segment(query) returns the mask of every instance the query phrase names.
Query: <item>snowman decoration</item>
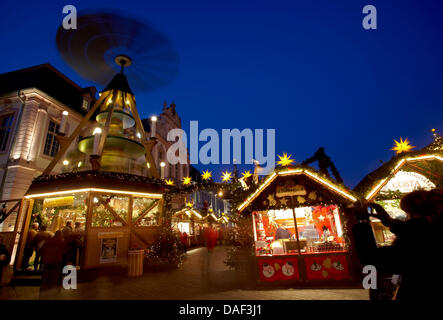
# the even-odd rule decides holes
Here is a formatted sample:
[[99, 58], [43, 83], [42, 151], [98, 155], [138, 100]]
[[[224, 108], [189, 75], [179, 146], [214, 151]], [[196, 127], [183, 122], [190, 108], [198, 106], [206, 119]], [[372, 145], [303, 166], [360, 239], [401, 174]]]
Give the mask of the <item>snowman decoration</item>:
[[344, 268], [343, 263], [342, 265], [340, 261], [336, 261], [332, 263], [332, 267], [337, 270], [340, 271], [344, 270]]
[[295, 273], [295, 270], [293, 265], [292, 262], [288, 261], [283, 265], [282, 269], [282, 273], [286, 276], [290, 277], [291, 276]]
[[266, 263], [262, 265], [264, 266], [263, 267], [262, 271], [263, 275], [267, 278], [271, 278], [275, 274], [275, 270], [274, 267]]

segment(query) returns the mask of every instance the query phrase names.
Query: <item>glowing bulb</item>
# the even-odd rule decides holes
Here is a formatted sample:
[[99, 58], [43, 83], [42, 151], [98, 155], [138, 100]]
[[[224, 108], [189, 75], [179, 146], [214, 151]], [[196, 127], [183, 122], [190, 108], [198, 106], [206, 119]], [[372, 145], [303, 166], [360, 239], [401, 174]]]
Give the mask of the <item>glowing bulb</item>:
[[64, 160], [63, 163], [63, 165], [67, 166], [69, 163], [69, 161], [68, 160]]
[[63, 111], [63, 113], [62, 114], [66, 116], [69, 114], [68, 111]]
[[151, 120], [155, 122], [156, 120], [157, 122], [157, 117], [156, 116], [152, 116], [151, 119]]
[[78, 163], [78, 167], [81, 167], [82, 163], [81, 161], [79, 162]]
[[160, 165], [161, 167], [165, 167], [165, 162], [161, 162]]
[[94, 135], [99, 134], [101, 134], [102, 131], [101, 128], [98, 127], [94, 129], [93, 133]]
[[141, 137], [141, 135], [138, 131], [136, 135], [137, 137], [138, 138], [140, 139]]

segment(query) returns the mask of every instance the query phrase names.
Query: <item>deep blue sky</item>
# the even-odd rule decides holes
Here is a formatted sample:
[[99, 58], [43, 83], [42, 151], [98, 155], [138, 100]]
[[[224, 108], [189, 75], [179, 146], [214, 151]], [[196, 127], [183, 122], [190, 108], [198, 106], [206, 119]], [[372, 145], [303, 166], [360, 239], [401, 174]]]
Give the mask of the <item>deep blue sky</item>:
[[[139, 112], [145, 117], [160, 112], [164, 100], [174, 100], [186, 131], [190, 120], [199, 120], [200, 128], [213, 128], [221, 132], [221, 128], [276, 128], [276, 153], [290, 152], [299, 162], [312, 155], [319, 146], [324, 146], [349, 187], [354, 187], [367, 173], [392, 157], [393, 138], [408, 137], [415, 146], [422, 147], [432, 141], [430, 129], [434, 127], [442, 131], [443, 81], [443, 3], [437, 0], [395, 1], [323, 0], [301, 1], [188, 0], [136, 1], [1, 1], [0, 36], [1, 41], [0, 62], [0, 73], [48, 62], [82, 86], [88, 86], [92, 83], [82, 79], [63, 62], [55, 47], [55, 33], [62, 20], [62, 7], [72, 3], [79, 10], [93, 8], [123, 8], [125, 12], [149, 20], [172, 39], [180, 55], [180, 69], [178, 77], [169, 86], [150, 94], [136, 94]], [[368, 4], [376, 5], [378, 13], [378, 30], [367, 31], [362, 28], [362, 8]], [[218, 173], [229, 167], [212, 168]]]

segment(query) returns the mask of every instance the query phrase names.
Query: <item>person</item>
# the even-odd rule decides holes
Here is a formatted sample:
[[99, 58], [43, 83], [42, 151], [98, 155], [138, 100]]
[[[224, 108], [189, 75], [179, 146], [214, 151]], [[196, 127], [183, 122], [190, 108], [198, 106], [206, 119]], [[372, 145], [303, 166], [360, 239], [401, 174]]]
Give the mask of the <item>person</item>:
[[395, 298], [401, 300], [431, 300], [436, 298], [433, 293], [441, 284], [441, 279], [433, 270], [437, 258], [435, 253], [439, 251], [439, 226], [433, 219], [432, 208], [435, 208], [435, 201], [441, 202], [443, 198], [433, 199], [428, 191], [419, 190], [409, 193], [400, 200], [400, 208], [407, 213], [407, 219], [403, 221], [392, 219], [380, 204], [372, 203], [367, 204], [371, 208], [376, 210], [370, 214], [377, 218], [396, 235], [396, 239], [391, 247], [375, 249], [373, 244], [368, 251], [366, 263], [374, 264], [378, 270], [401, 275], [401, 282]]
[[276, 231], [275, 238], [275, 240], [284, 239], [291, 239], [292, 235], [292, 234], [287, 228], [287, 222], [285, 221], [283, 221], [278, 227]]
[[32, 256], [34, 252], [35, 246], [35, 238], [38, 232], [39, 228], [39, 223], [35, 222], [31, 225], [30, 231], [29, 229], [24, 250], [23, 258], [21, 266], [22, 269], [27, 269], [29, 266], [29, 261]]
[[3, 275], [5, 271], [4, 271], [7, 267], [9, 264], [11, 256], [10, 255], [9, 251], [3, 242], [3, 237], [0, 233], [0, 287], [3, 283]]
[[202, 277], [206, 285], [208, 284], [209, 276], [209, 272], [214, 248], [216, 245], [218, 236], [216, 231], [212, 226], [212, 224], [209, 224], [207, 228], [204, 231], [204, 236], [206, 248], [203, 255], [204, 256], [204, 260], [202, 264]]
[[42, 265], [41, 256], [41, 250], [44, 245], [48, 240], [54, 236], [55, 235], [51, 232], [47, 230], [47, 226], [42, 225], [44, 226], [41, 226], [40, 230], [35, 237], [34, 242], [35, 251], [36, 253], [34, 261], [34, 270], [38, 270], [41, 269]]
[[188, 244], [188, 236], [186, 232], [182, 232], [180, 236], [180, 240], [183, 248], [184, 253], [186, 253]]
[[[82, 226], [81, 222], [75, 222], [75, 227], [73, 233], [74, 256], [74, 261], [76, 266], [79, 266], [81, 258], [84, 240], [85, 234], [85, 230]], [[78, 255], [78, 259], [77, 261], [77, 257]]]
[[67, 246], [64, 240], [62, 235], [62, 231], [58, 230], [53, 237], [46, 242], [42, 248], [42, 254], [43, 270], [41, 283], [40, 290], [40, 298], [55, 297], [60, 286], [62, 277], [62, 272], [64, 265], [64, 257], [67, 250]]
[[66, 256], [65, 254], [64, 260], [64, 264], [73, 263], [75, 258], [74, 257], [74, 252], [76, 249], [73, 239], [73, 234], [72, 221], [68, 220], [65, 226], [61, 231], [63, 239], [67, 247]]

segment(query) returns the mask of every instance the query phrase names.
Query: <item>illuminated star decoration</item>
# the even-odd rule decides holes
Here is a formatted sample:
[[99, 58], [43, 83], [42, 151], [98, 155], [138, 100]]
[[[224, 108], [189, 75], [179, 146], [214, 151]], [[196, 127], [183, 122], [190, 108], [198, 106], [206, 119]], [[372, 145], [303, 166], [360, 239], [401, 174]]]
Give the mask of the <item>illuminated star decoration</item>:
[[173, 180], [169, 179], [167, 180], [165, 180], [166, 185], [174, 185], [174, 184]]
[[193, 207], [193, 203], [191, 201], [187, 202], [185, 201], [186, 206], [189, 207]]
[[246, 179], [251, 176], [252, 176], [252, 175], [249, 170], [244, 172], [243, 171], [242, 176], [245, 180]]
[[280, 160], [276, 162], [281, 166], [287, 166], [291, 165], [294, 161], [294, 159], [291, 159], [292, 154], [288, 156], [287, 153], [283, 153], [283, 156], [278, 155], [278, 156]]
[[183, 184], [185, 185], [189, 185], [191, 182], [191, 177], [187, 176], [189, 177], [184, 177], [183, 180]]
[[232, 173], [227, 171], [225, 172], [223, 172], [221, 178], [222, 176], [222, 181], [224, 182], [228, 182], [230, 181], [232, 177]]
[[415, 148], [415, 146], [411, 146], [410, 143], [407, 138], [404, 141], [401, 137], [399, 142], [395, 140], [394, 139], [395, 145], [391, 150], [397, 151], [396, 152], [397, 154], [401, 154], [400, 153], [409, 151], [414, 148]]
[[209, 180], [212, 176], [212, 172], [211, 172], [208, 170], [207, 170], [203, 172], [202, 176], [203, 180]]

